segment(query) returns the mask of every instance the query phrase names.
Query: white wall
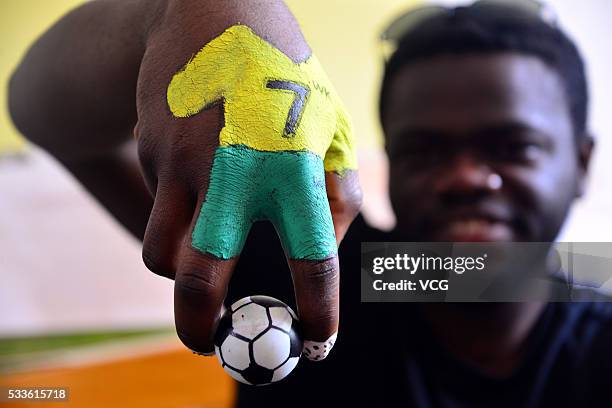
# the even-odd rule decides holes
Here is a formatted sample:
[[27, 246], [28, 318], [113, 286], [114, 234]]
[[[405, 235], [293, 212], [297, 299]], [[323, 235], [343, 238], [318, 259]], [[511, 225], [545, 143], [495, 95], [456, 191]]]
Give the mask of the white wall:
[[113, 221], [109, 215], [92, 199], [68, 173], [46, 154], [39, 150], [31, 150], [27, 156], [20, 158], [0, 157], [0, 337], [11, 335], [27, 335], [40, 333], [103, 329], [156, 327], [171, 325], [173, 320], [173, 294], [171, 281], [152, 274], [142, 265], [139, 243]]

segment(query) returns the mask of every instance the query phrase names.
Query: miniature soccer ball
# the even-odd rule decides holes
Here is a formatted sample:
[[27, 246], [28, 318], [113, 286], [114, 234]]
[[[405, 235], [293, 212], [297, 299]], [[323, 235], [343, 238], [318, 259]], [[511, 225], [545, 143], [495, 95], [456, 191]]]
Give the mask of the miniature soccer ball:
[[236, 380], [249, 385], [264, 385], [279, 381], [284, 378], [295, 368], [302, 352], [303, 342], [296, 315], [291, 308], [279, 300], [265, 296], [249, 296], [236, 302], [223, 314], [215, 334], [215, 352], [225, 371]]

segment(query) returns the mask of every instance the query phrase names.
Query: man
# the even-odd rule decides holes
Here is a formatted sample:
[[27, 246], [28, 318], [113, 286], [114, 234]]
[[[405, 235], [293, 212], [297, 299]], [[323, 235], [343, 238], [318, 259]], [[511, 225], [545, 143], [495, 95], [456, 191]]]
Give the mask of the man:
[[[512, 3], [484, 2], [457, 9], [433, 8], [418, 9], [397, 20], [387, 31], [395, 35], [397, 49], [386, 63], [380, 101], [380, 115], [390, 162], [390, 195], [398, 226], [388, 235], [371, 229], [358, 217], [341, 245], [341, 336], [334, 353], [325, 363], [326, 370], [311, 371], [305, 364], [282, 384], [267, 389], [241, 388], [238, 401], [241, 406], [296, 404], [306, 406], [454, 407], [517, 407], [610, 406], [609, 388], [612, 383], [607, 373], [612, 367], [612, 354], [607, 350], [612, 339], [612, 307], [607, 303], [526, 303], [444, 304], [360, 303], [360, 244], [364, 241], [493, 241], [554, 242], [574, 200], [582, 195], [594, 141], [587, 130], [587, 87], [583, 63], [577, 48], [563, 32], [533, 9], [525, 9]], [[321, 398], [314, 381], [330, 384], [332, 391]]]
[[[587, 130], [588, 95], [583, 62], [573, 42], [533, 2], [492, 3], [484, 1], [465, 8], [420, 10], [421, 20], [413, 13], [396, 22], [397, 50], [387, 62], [380, 100], [380, 112], [390, 163], [390, 196], [398, 221], [392, 240], [406, 241], [501, 241], [554, 242], [574, 201], [582, 195], [594, 141]], [[612, 307], [607, 303], [531, 303], [447, 304], [425, 304], [414, 307], [391, 305], [383, 310], [394, 316], [386, 322], [407, 322], [398, 332], [392, 355], [396, 357], [379, 388], [386, 388], [385, 405], [433, 407], [502, 406], [520, 407], [609, 405], [607, 370], [612, 367], [612, 355], [606, 348], [612, 338]]]

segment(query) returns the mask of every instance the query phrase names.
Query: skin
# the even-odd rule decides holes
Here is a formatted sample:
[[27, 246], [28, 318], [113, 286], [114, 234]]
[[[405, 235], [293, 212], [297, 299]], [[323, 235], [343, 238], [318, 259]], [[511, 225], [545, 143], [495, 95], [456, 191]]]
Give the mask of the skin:
[[[25, 136], [50, 152], [72, 172], [134, 235], [143, 239], [143, 259], [146, 266], [155, 273], [175, 280], [175, 320], [178, 337], [192, 350], [205, 353], [213, 351], [212, 338], [231, 275], [238, 258], [224, 260], [192, 248], [190, 238], [207, 191], [213, 156], [224, 124], [223, 107], [220, 103], [181, 121], [174, 120], [167, 106], [167, 89], [171, 79], [197, 51], [227, 28], [240, 23], [247, 26], [295, 62], [305, 60], [312, 52], [303, 37], [297, 23], [281, 0], [260, 0], [252, 1], [226, 0], [221, 7], [217, 1], [195, 0], [99, 0], [89, 2], [66, 15], [37, 40], [19, 65], [10, 82], [9, 107], [14, 122]], [[323, 342], [338, 330], [338, 284], [339, 272], [337, 255], [320, 261], [289, 260], [305, 339]], [[327, 193], [338, 244], [360, 208], [361, 198], [356, 171], [337, 173], [332, 171], [325, 174]]]
[[[588, 135], [576, 134], [573, 128], [564, 86], [558, 74], [538, 58], [514, 53], [443, 55], [406, 65], [392, 79], [383, 121], [390, 161], [390, 198], [397, 217], [397, 232], [404, 241], [553, 241], [563, 224], [574, 200], [582, 195], [593, 143]], [[430, 304], [421, 306], [434, 333], [453, 354], [492, 375], [507, 376], [520, 362], [528, 334], [543, 310], [544, 303], [515, 303], [511, 304]]]

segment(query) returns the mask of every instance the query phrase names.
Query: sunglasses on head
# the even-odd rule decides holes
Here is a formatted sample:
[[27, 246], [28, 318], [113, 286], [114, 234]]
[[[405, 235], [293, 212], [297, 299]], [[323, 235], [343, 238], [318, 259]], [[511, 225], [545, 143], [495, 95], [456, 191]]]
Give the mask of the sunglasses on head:
[[405, 37], [422, 22], [434, 17], [445, 15], [452, 15], [464, 12], [481, 15], [485, 18], [511, 20], [536, 20], [547, 24], [552, 27], [557, 27], [557, 16], [553, 9], [546, 3], [535, 0], [480, 0], [466, 6], [447, 7], [439, 5], [430, 5], [410, 10], [393, 20], [381, 34], [380, 38], [383, 55], [385, 62], [389, 60], [401, 39]]

